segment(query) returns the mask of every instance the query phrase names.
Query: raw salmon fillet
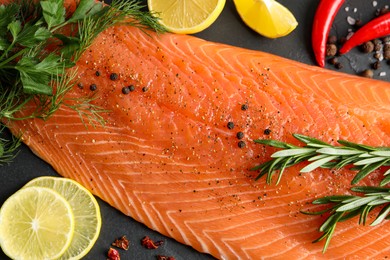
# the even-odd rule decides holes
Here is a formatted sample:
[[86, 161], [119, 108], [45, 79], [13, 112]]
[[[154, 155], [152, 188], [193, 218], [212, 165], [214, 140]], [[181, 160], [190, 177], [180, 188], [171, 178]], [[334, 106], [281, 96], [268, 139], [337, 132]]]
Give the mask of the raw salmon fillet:
[[[322, 254], [323, 242], [312, 243], [320, 234], [317, 229], [325, 217], [303, 215], [298, 211], [313, 209], [312, 200], [321, 196], [348, 193], [354, 172], [343, 170], [336, 171], [320, 170], [301, 175], [298, 168], [287, 169], [279, 186], [266, 184], [264, 179], [254, 180], [258, 173], [248, 169], [269, 159], [274, 149], [254, 143], [254, 139], [264, 138], [297, 143], [292, 137], [293, 133], [303, 134], [333, 143], [340, 139], [377, 146], [390, 146], [390, 84], [313, 67], [265, 53], [215, 43], [184, 35], [146, 33], [135, 28], [120, 26], [104, 31], [78, 62], [78, 76], [84, 88], [74, 87], [68, 97], [80, 97], [91, 94], [90, 85], [96, 83], [98, 99], [94, 102], [108, 111], [102, 114], [106, 121], [105, 126], [85, 126], [76, 112], [64, 105], [49, 121], [34, 120], [13, 122], [10, 126], [14, 134], [22, 133], [24, 142], [40, 157], [51, 165], [60, 174], [78, 181], [98, 196], [125, 214], [161, 233], [220, 259], [248, 259], [271, 258], [275, 259], [382, 258], [390, 254], [390, 222], [373, 227], [357, 226], [357, 219], [339, 224], [326, 254]], [[361, 181], [359, 185], [378, 185], [381, 175], [377, 173]], [[244, 147], [239, 147], [237, 132], [244, 132]], [[132, 85], [136, 89], [124, 95], [121, 88]], [[227, 126], [230, 121], [235, 125], [232, 130]]]

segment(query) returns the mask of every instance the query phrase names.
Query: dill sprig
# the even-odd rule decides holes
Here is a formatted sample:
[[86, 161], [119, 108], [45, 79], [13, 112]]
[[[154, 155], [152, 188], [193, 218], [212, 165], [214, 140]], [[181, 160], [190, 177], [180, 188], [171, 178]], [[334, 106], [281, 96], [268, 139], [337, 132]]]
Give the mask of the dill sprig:
[[[318, 168], [326, 168], [339, 169], [352, 164], [354, 166], [350, 169], [357, 172], [351, 183], [355, 184], [380, 167], [390, 165], [390, 147], [374, 147], [350, 142], [342, 140], [337, 141], [341, 146], [335, 146], [324, 142], [317, 139], [302, 135], [294, 134], [294, 137], [305, 144], [303, 147], [291, 144], [268, 139], [254, 140], [257, 143], [282, 149], [272, 154], [270, 160], [252, 168], [252, 170], [259, 171], [258, 179], [267, 174], [267, 184], [271, 183], [274, 175], [278, 174], [276, 185], [280, 182], [285, 169], [294, 165], [304, 162], [310, 162], [304, 167], [299, 171], [303, 173], [310, 172]], [[390, 182], [390, 169], [384, 173], [384, 178], [379, 185], [383, 186]]]
[[[83, 97], [74, 101], [65, 96], [74, 87], [76, 77], [75, 70], [69, 71], [101, 32], [112, 26], [120, 24], [127, 24], [145, 29], [150, 29], [160, 32], [166, 31], [151, 13], [143, 11], [144, 7], [137, 1], [113, 1], [108, 5], [92, 0], [80, 0], [74, 12], [69, 14], [65, 11], [64, 0], [47, 0], [38, 2], [31, 0], [18, 0], [6, 5], [0, 5], [0, 119], [3, 123], [0, 129], [0, 135], [9, 120], [24, 120], [30, 118], [39, 118], [45, 120], [55, 113], [62, 105], [66, 105], [77, 111], [84, 123], [92, 124], [96, 123], [104, 123], [101, 113], [107, 111], [91, 103], [97, 96]], [[14, 146], [6, 145], [3, 139], [0, 143], [0, 159], [13, 150]], [[26, 109], [26, 105], [34, 102], [36, 109], [31, 111]]]
[[312, 203], [316, 205], [329, 205], [329, 207], [323, 210], [313, 212], [301, 211], [301, 213], [309, 215], [317, 215], [330, 214], [319, 228], [319, 231], [323, 233], [320, 237], [313, 241], [315, 243], [325, 239], [325, 243], [323, 249], [323, 253], [327, 250], [337, 225], [337, 223], [348, 220], [356, 216], [360, 216], [358, 220], [359, 225], [365, 225], [370, 212], [376, 208], [381, 208], [375, 218], [370, 225], [373, 226], [377, 225], [390, 218], [390, 188], [364, 186], [351, 187], [352, 192], [362, 193], [362, 195], [343, 195], [327, 196], [314, 200]]

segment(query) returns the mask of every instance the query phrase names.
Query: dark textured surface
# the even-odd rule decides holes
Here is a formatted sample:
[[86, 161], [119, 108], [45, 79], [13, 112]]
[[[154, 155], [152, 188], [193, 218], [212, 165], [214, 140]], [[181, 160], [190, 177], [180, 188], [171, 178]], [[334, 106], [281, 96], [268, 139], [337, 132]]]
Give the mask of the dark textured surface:
[[[311, 26], [315, 10], [319, 1], [309, 0], [281, 0], [280, 2], [289, 8], [296, 17], [299, 23], [298, 28], [286, 37], [275, 39], [267, 39], [258, 35], [242, 23], [236, 11], [232, 0], [228, 0], [222, 14], [210, 28], [197, 35], [201, 38], [247, 48], [260, 50], [272, 53], [309, 64], [314, 64], [314, 57], [311, 50]], [[156, 259], [157, 255], [173, 256], [177, 259], [200, 259], [204, 260], [213, 258], [207, 255], [201, 254], [190, 248], [150, 230], [143, 225], [122, 214], [99, 199], [103, 223], [101, 233], [97, 242], [89, 254], [83, 259], [106, 259], [106, 252], [115, 238], [125, 235], [130, 239], [130, 249], [126, 251], [120, 251], [122, 259]], [[31, 152], [27, 147], [23, 146], [18, 156], [11, 165], [0, 166], [0, 200], [1, 204], [12, 194], [34, 177], [46, 175], [57, 175], [51, 167], [35, 156]], [[377, 1], [379, 6], [373, 7], [371, 0], [354, 0], [346, 3], [345, 7], [349, 6], [351, 11], [347, 12], [344, 7], [337, 16], [332, 32], [340, 36], [346, 35], [348, 28], [353, 28], [347, 24], [346, 15], [361, 19], [364, 23], [372, 18], [377, 8], [384, 6], [387, 1]], [[369, 67], [374, 60], [373, 54], [363, 54], [355, 49], [349, 54], [339, 59], [344, 65], [343, 71], [348, 73], [355, 74]], [[164, 244], [158, 250], [149, 250], [142, 247], [140, 241], [146, 234], [154, 240], [163, 240]], [[389, 71], [388, 66], [383, 60], [381, 69], [377, 71], [376, 75], [381, 71]], [[0, 251], [0, 259], [6, 259], [5, 255]], [[389, 75], [385, 77], [375, 77], [385, 80], [389, 80]], [[352, 11], [356, 6], [357, 12]], [[330, 64], [326, 67], [333, 69]]]

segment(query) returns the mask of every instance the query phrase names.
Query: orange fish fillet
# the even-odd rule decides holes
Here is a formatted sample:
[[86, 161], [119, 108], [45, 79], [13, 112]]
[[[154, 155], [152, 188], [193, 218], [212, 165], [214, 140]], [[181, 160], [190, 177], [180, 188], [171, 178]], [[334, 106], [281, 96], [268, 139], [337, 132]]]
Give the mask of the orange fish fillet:
[[[145, 33], [132, 27], [114, 27], [101, 34], [77, 64], [79, 78], [84, 88], [75, 87], [69, 97], [81, 97], [91, 93], [89, 86], [96, 83], [99, 98], [94, 102], [110, 112], [103, 114], [107, 122], [105, 126], [86, 127], [74, 111], [64, 106], [48, 121], [35, 120], [15, 122], [11, 125], [14, 134], [23, 133], [23, 140], [38, 156], [52, 165], [59, 174], [76, 180], [123, 213], [161, 233], [221, 259], [293, 258], [335, 258], [358, 257], [377, 258], [387, 256], [390, 249], [390, 224], [386, 222], [376, 227], [357, 226], [357, 220], [339, 224], [326, 254], [322, 254], [323, 243], [311, 243], [321, 234], [316, 230], [325, 218], [303, 215], [298, 211], [312, 209], [311, 201], [320, 196], [345, 193], [349, 190], [354, 173], [346, 170], [335, 171], [319, 170], [301, 175], [298, 168], [287, 169], [279, 186], [267, 185], [264, 179], [254, 180], [257, 173], [248, 169], [269, 159], [274, 150], [254, 143], [254, 139], [267, 138], [296, 143], [290, 134], [299, 133], [333, 143], [338, 139], [378, 146], [390, 146], [390, 84], [313, 67], [272, 55], [206, 41], [190, 36], [181, 35]], [[379, 173], [362, 181], [359, 185], [378, 185]], [[245, 147], [238, 147], [237, 132], [244, 132]], [[136, 89], [128, 94], [122, 94], [122, 87], [133, 85]], [[235, 123], [233, 130], [226, 127], [229, 122]], [[116, 80], [109, 79], [112, 73], [119, 75]], [[241, 110], [244, 103], [248, 110]]]

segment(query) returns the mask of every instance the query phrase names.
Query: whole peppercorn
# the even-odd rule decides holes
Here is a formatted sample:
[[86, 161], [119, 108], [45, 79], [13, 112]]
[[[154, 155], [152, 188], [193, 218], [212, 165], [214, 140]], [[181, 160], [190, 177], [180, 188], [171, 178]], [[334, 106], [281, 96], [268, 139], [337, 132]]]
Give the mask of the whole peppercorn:
[[372, 70], [371, 69], [368, 69], [364, 70], [361, 74], [361, 76], [369, 78], [373, 78], [374, 74]]
[[119, 77], [117, 73], [111, 73], [110, 76], [110, 80], [114, 80], [113, 81], [118, 79], [118, 77]]
[[390, 60], [390, 49], [386, 50], [385, 50], [383, 54], [383, 56], [385, 60]]
[[125, 94], [129, 94], [130, 92], [130, 88], [128, 87], [123, 87], [122, 89], [122, 93]]
[[362, 26], [363, 24], [362, 20], [360, 19], [356, 19], [354, 26], [358, 28]]
[[248, 104], [244, 104], [241, 106], [241, 110], [242, 110], [244, 111], [248, 109]]
[[230, 130], [234, 128], [234, 123], [232, 122], [228, 122], [227, 126], [229, 130], [230, 128]]
[[382, 39], [382, 40], [384, 44], [390, 43], [390, 36], [387, 36]]
[[337, 62], [334, 64], [336, 69], [342, 69], [343, 68], [343, 64], [339, 62]]
[[244, 148], [246, 145], [244, 141], [239, 141], [238, 144], [239, 149], [240, 148]]
[[100, 76], [100, 71], [96, 71], [95, 74], [96, 76]]
[[381, 59], [382, 53], [380, 52], [375, 52], [374, 57], [374, 58], [378, 60]]
[[326, 47], [326, 56], [335, 56], [337, 53], [337, 46], [334, 44], [327, 44]]
[[97, 88], [96, 84], [91, 84], [90, 86], [90, 90], [93, 91], [97, 90]]
[[244, 137], [244, 133], [242, 132], [238, 132], [236, 135], [237, 138], [239, 139], [243, 139]]
[[378, 10], [377, 9], [376, 15], [379, 16], [383, 15], [389, 12], [389, 7], [387, 6], [385, 6], [383, 7]]
[[338, 63], [338, 58], [337, 57], [333, 57], [328, 60], [328, 62], [332, 65], [336, 65], [334, 64]]
[[374, 46], [374, 51], [380, 51], [382, 48], [382, 41], [378, 39], [374, 39], [376, 40], [373, 40]]
[[390, 43], [385, 43], [383, 46], [383, 50], [384, 52], [388, 50], [390, 50]]
[[376, 70], [380, 68], [380, 62], [378, 61], [374, 62], [372, 65], [372, 69]]
[[80, 82], [76, 85], [81, 89], [85, 88], [84, 87], [83, 83]]
[[130, 85], [131, 86], [128, 86], [129, 89], [132, 93], [135, 89], [135, 86], [134, 85]]
[[267, 129], [264, 130], [264, 134], [266, 135], [270, 135], [271, 134], [271, 130], [267, 128]]
[[367, 53], [373, 52], [374, 50], [374, 43], [371, 41], [370, 41], [363, 43], [361, 46], [361, 48], [362, 52]]
[[327, 43], [332, 44], [336, 44], [337, 42], [337, 37], [334, 35], [329, 35], [327, 41]]

